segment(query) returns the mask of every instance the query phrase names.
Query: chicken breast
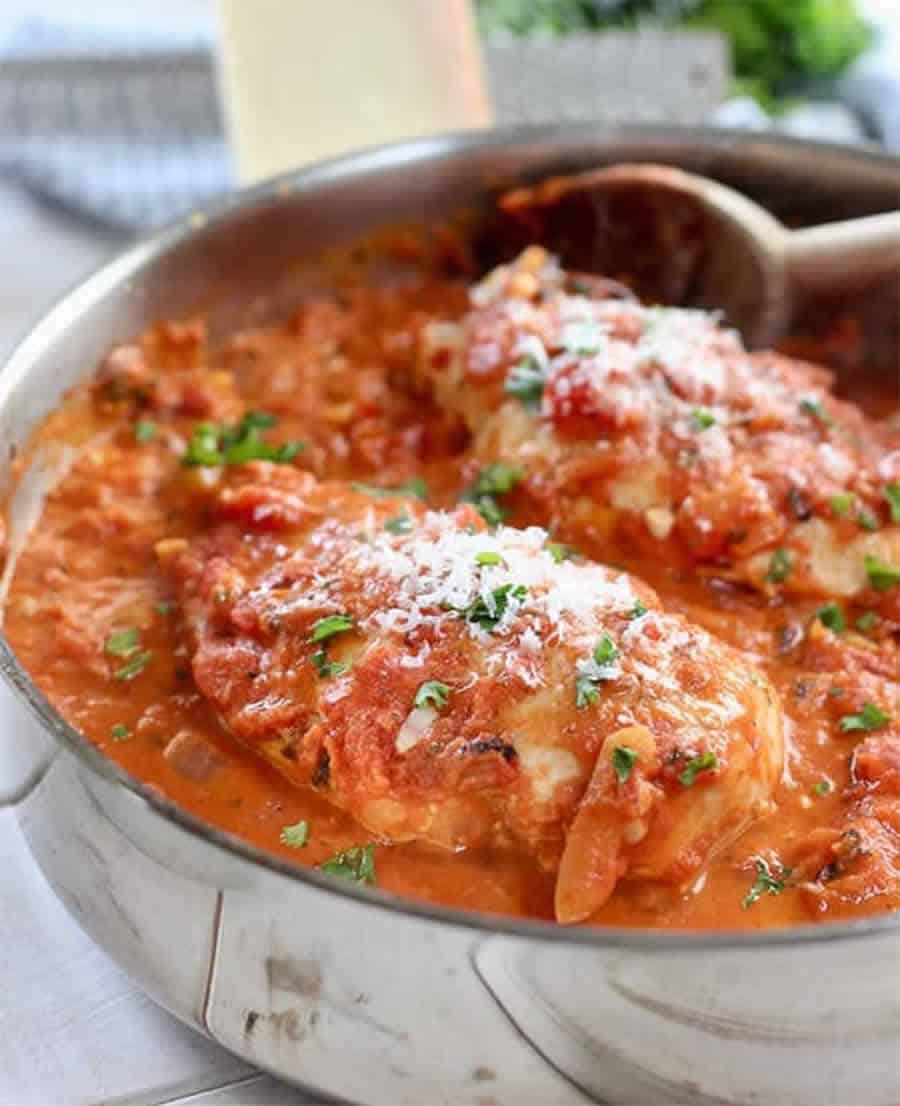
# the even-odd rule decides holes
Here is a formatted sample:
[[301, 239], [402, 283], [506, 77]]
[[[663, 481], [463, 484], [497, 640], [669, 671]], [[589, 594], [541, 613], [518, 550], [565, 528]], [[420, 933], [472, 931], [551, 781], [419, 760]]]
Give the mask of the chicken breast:
[[663, 612], [653, 591], [624, 573], [567, 558], [542, 529], [488, 528], [474, 507], [436, 513], [414, 499], [372, 496], [348, 486], [322, 483], [295, 469], [255, 462], [228, 474], [211, 491], [210, 529], [195, 541], [167, 540], [158, 547], [159, 559], [179, 592], [194, 680], [235, 738], [257, 751], [299, 786], [315, 788], [382, 841], [421, 840], [451, 850], [482, 846], [525, 849], [544, 867], [557, 872], [556, 911], [563, 923], [584, 920], [605, 902], [621, 878], [683, 883], [769, 805], [783, 762], [782, 719], [772, 687], [731, 649], [681, 618]]
[[420, 370], [444, 405], [462, 416], [475, 436], [475, 453], [484, 466], [504, 463], [537, 520], [574, 541], [607, 536], [612, 529], [685, 565], [714, 564], [720, 572], [764, 590], [854, 599], [900, 617], [900, 453], [886, 431], [834, 396], [826, 370], [772, 353], [746, 353], [738, 336], [705, 311], [644, 307], [607, 282], [565, 273], [546, 251], [532, 246], [510, 265], [499, 267], [471, 290], [471, 310], [459, 322], [435, 322], [424, 332]]

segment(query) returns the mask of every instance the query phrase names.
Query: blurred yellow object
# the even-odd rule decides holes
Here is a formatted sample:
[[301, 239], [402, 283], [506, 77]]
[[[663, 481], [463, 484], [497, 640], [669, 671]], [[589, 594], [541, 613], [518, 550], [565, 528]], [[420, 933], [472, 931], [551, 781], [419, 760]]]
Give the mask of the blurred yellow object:
[[470, 0], [252, 0], [219, 0], [221, 81], [226, 119], [239, 178], [246, 183], [355, 148], [408, 137], [489, 125], [492, 118]]

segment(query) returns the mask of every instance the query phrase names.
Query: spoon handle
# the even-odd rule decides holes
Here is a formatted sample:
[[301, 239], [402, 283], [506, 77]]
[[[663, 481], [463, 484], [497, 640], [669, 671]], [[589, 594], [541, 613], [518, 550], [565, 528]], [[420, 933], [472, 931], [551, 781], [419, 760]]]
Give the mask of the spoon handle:
[[849, 289], [864, 283], [869, 279], [895, 273], [900, 274], [900, 210], [892, 212], [826, 224], [790, 232], [786, 241], [786, 262], [792, 290], [801, 295]]

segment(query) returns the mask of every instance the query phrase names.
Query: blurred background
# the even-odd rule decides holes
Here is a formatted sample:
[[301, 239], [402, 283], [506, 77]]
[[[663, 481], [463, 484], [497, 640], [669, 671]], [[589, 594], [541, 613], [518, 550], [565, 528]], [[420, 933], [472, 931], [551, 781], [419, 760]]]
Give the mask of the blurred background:
[[243, 182], [345, 149], [402, 136], [498, 122], [585, 120], [721, 124], [900, 150], [900, 2], [896, 0], [440, 0], [129, 0], [80, 0], [4, 0], [0, 8], [0, 234], [7, 246], [0, 258], [0, 355], [51, 297], [133, 235], [163, 223]]

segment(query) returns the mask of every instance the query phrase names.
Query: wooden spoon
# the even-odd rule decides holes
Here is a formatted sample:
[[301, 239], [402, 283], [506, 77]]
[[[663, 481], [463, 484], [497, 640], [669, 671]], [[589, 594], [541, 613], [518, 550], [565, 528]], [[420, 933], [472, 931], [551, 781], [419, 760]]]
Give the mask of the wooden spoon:
[[816, 295], [846, 292], [891, 275], [900, 277], [900, 210], [792, 231], [754, 201], [717, 181], [661, 164], [622, 164], [563, 178], [556, 178], [504, 195], [500, 207], [525, 225], [529, 234], [563, 254], [564, 263], [636, 282], [639, 294], [669, 302], [721, 309], [752, 349], [771, 346], [787, 331], [797, 304]]

